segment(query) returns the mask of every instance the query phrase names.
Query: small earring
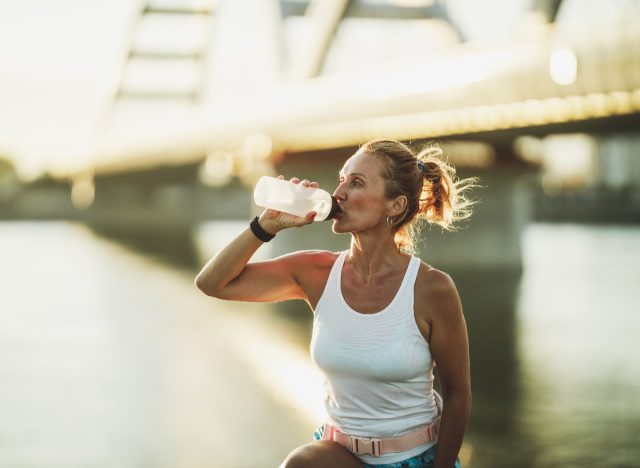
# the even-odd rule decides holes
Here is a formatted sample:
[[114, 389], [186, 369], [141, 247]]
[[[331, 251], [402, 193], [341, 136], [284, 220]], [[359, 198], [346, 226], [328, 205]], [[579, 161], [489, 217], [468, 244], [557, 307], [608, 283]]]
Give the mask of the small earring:
[[393, 218], [392, 220], [391, 216], [387, 216], [386, 219], [386, 223], [389, 228], [392, 228], [393, 226]]

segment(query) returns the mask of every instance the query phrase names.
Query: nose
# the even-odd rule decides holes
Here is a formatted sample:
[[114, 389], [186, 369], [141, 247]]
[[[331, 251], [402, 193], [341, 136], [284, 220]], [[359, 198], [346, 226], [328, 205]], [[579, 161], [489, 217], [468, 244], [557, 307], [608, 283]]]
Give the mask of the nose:
[[343, 184], [339, 184], [337, 188], [334, 190], [333, 195], [338, 201], [339, 203], [343, 202], [346, 198], [346, 193], [344, 189], [343, 188]]

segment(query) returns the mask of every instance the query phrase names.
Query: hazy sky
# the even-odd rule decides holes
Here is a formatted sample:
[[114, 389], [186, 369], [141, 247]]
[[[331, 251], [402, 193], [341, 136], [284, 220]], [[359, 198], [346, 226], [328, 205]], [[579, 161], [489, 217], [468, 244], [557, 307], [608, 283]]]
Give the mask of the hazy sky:
[[125, 0], [3, 0], [0, 4], [0, 153], [17, 158], [16, 164], [25, 172], [38, 169], [50, 156], [61, 153], [81, 153], [90, 140], [96, 114], [102, 104], [104, 89], [115, 71], [132, 2]]

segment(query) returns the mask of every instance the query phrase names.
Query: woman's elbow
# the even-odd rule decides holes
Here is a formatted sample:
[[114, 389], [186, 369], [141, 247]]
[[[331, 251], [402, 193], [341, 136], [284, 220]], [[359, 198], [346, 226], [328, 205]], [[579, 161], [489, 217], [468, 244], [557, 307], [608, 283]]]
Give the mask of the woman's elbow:
[[201, 274], [198, 274], [194, 281], [195, 286], [203, 293], [208, 296], [213, 297], [217, 297], [221, 293], [217, 289], [213, 288], [206, 280], [205, 276]]
[[472, 392], [470, 386], [462, 386], [457, 388], [443, 389], [443, 398], [455, 400], [470, 407], [472, 402]]

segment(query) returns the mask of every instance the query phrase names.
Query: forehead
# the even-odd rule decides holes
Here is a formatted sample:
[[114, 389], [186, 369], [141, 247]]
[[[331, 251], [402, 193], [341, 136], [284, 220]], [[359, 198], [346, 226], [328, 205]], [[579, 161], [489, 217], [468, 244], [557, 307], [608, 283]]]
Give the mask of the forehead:
[[375, 175], [379, 175], [381, 167], [379, 161], [373, 156], [366, 153], [362, 153], [358, 152], [349, 158], [344, 164], [340, 172], [342, 174], [347, 175], [353, 173], [358, 173], [373, 177]]

